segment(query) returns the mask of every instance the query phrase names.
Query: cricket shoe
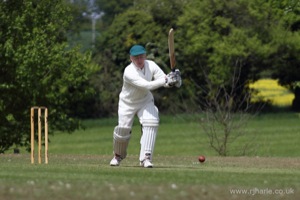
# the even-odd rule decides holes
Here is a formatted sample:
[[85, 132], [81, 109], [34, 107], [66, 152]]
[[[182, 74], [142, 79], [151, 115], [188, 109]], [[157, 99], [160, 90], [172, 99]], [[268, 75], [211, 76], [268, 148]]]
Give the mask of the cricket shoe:
[[153, 164], [151, 163], [150, 156], [146, 156], [146, 158], [142, 161], [140, 161], [140, 166], [147, 168], [153, 168]]
[[119, 166], [122, 160], [122, 158], [118, 155], [116, 154], [112, 160], [111, 159], [110, 166]]

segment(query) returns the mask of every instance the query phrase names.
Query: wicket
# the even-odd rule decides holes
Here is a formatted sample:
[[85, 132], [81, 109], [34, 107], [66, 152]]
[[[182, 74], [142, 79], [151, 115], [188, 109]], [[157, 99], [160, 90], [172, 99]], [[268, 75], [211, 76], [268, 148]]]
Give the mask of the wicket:
[[[42, 157], [41, 152], [42, 154], [42, 117], [44, 118], [44, 128], [45, 148], [45, 164], [48, 164], [48, 110], [46, 107], [42, 107], [34, 106], [35, 107], [31, 107], [31, 162], [33, 165], [35, 160], [34, 157], [34, 144], [35, 138], [34, 140], [35, 132], [35, 119], [34, 121], [35, 110], [39, 111], [38, 112], [38, 163], [41, 164], [42, 162]], [[42, 116], [42, 110], [44, 111], [44, 115]]]

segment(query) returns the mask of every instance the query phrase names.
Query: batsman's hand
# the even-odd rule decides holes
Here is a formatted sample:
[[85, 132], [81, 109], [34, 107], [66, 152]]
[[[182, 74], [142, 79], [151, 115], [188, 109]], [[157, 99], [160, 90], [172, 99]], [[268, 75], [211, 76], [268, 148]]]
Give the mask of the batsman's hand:
[[168, 74], [167, 74], [166, 78], [166, 82], [165, 87], [171, 87], [175, 86], [179, 88], [181, 85], [181, 75], [179, 70], [177, 68], [173, 73], [173, 71]]
[[177, 88], [181, 87], [182, 83], [181, 74], [179, 70], [180, 69], [176, 69], [174, 73], [175, 73], [175, 77], [177, 81], [175, 84], [175, 85]]
[[165, 81], [165, 87], [169, 88], [174, 86], [175, 85], [177, 81], [175, 77], [175, 73], [174, 72], [170, 72], [170, 73], [166, 75], [165, 79], [166, 83]]

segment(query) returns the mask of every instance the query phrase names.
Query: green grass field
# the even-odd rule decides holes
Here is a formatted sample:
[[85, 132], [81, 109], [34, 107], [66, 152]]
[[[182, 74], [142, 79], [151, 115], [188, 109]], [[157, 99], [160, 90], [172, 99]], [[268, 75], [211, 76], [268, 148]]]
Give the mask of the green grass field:
[[[146, 169], [139, 167], [138, 157], [139, 149], [140, 127], [135, 123], [129, 148], [129, 154], [120, 167], [110, 167], [109, 162], [112, 157], [112, 132], [117, 119], [93, 120], [85, 121], [86, 130], [77, 131], [73, 134], [59, 133], [49, 136], [49, 165], [30, 164], [30, 154], [22, 149], [20, 154], [0, 154], [0, 199], [6, 200], [23, 199], [117, 199], [129, 200], [136, 199], [229, 199], [300, 199], [300, 160], [299, 156], [300, 148], [300, 115], [296, 113], [278, 113], [260, 115], [250, 120], [246, 129], [248, 134], [231, 145], [229, 157], [220, 157], [210, 148], [205, 134], [198, 123], [198, 116], [162, 116], [155, 152], [153, 169]], [[246, 143], [252, 144], [246, 156], [239, 156], [239, 147]], [[202, 165], [197, 161], [197, 157], [202, 154], [206, 156], [206, 161]]]

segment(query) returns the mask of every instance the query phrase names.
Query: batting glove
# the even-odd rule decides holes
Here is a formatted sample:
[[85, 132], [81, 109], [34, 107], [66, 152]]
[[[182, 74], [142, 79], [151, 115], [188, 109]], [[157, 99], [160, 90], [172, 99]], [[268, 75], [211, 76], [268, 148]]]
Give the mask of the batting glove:
[[165, 87], [173, 87], [177, 82], [177, 80], [174, 72], [170, 72], [170, 73], [166, 75], [165, 80], [166, 80], [165, 85]]
[[175, 85], [177, 88], [181, 87], [182, 83], [181, 74], [178, 68], [177, 70], [176, 68], [175, 73], [175, 78], [177, 82], [176, 81]]

